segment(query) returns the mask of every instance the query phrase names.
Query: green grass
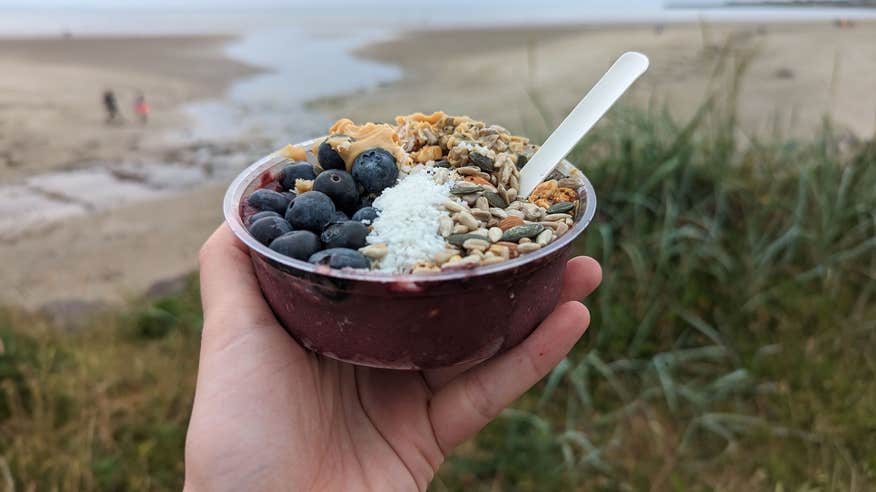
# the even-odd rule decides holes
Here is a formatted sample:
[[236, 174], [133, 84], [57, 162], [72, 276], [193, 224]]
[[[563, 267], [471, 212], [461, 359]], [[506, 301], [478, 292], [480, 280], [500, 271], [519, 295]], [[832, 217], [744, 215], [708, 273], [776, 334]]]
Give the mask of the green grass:
[[[598, 217], [577, 244], [578, 251], [598, 258], [604, 264], [605, 282], [587, 302], [593, 314], [592, 328], [575, 350], [549, 377], [447, 461], [432, 490], [674, 490], [872, 490], [876, 485], [876, 202], [876, 143], [844, 140], [827, 123], [818, 135], [806, 141], [742, 136], [725, 101], [712, 101], [691, 121], [678, 123], [660, 109], [618, 111], [570, 157], [589, 175], [599, 194]], [[99, 316], [90, 328], [72, 334], [51, 328], [43, 319], [7, 309], [0, 318], [0, 484], [15, 483], [15, 490], [179, 490], [182, 477], [182, 448], [194, 382], [201, 317], [194, 280], [183, 295]]]

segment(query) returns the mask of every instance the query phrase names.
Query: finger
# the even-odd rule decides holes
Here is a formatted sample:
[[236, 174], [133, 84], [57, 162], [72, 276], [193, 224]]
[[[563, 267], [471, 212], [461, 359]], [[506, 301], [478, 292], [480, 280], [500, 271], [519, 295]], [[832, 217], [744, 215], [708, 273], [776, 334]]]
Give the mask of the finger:
[[591, 294], [598, 286], [601, 282], [602, 278], [602, 269], [598, 262], [590, 257], [582, 256], [571, 259], [567, 264], [563, 278], [563, 284], [558, 304], [570, 301], [578, 301]]
[[220, 325], [243, 328], [249, 325], [258, 324], [276, 324], [276, 320], [263, 298], [255, 275], [247, 248], [233, 234], [227, 226], [222, 224], [205, 243], [199, 253], [201, 292], [205, 320], [215, 319], [223, 321]]
[[429, 413], [438, 442], [445, 454], [473, 435], [516, 399], [548, 373], [569, 351], [587, 328], [590, 318], [588, 308], [577, 302], [568, 302], [561, 305], [521, 344], [504, 354], [468, 371], [449, 383], [434, 396], [430, 403]]
[[[602, 270], [598, 262], [591, 257], [581, 256], [569, 260], [564, 271], [563, 282], [558, 305], [570, 301], [578, 301], [592, 293], [602, 280]], [[477, 362], [435, 370], [424, 371], [423, 376], [432, 391], [436, 392], [456, 377], [481, 363]]]

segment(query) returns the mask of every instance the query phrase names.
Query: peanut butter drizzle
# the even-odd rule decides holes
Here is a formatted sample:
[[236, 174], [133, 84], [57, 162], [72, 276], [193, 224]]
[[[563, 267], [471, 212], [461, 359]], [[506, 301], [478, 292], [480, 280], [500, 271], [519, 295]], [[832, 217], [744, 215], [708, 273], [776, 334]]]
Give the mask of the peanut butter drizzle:
[[359, 154], [367, 150], [378, 147], [388, 151], [395, 157], [397, 162], [402, 162], [405, 153], [399, 144], [399, 138], [393, 127], [387, 124], [366, 123], [362, 125], [357, 125], [350, 120], [345, 118], [337, 121], [329, 130], [331, 136], [324, 140], [314, 143], [313, 152], [317, 154], [319, 145], [324, 141], [328, 142], [338, 153], [345, 162], [347, 171], [351, 171], [354, 160]]
[[296, 146], [291, 145], [287, 145], [276, 152], [279, 155], [287, 158], [294, 161], [307, 161], [306, 151], [304, 148]]

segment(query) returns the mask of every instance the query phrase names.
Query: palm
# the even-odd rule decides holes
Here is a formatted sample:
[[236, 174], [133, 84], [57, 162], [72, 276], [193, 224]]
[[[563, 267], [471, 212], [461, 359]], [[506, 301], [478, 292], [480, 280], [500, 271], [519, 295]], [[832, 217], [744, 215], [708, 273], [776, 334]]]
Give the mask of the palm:
[[[558, 362], [587, 326], [586, 310], [578, 304], [563, 304], [521, 347], [474, 367], [421, 372], [384, 370], [359, 367], [324, 358], [303, 349], [283, 331], [261, 297], [246, 253], [223, 227], [211, 238], [202, 255], [202, 286], [205, 308], [205, 325], [196, 395], [186, 448], [186, 480], [189, 490], [232, 490], [424, 490], [447, 453], [478, 430]], [[599, 283], [599, 269], [592, 260], [573, 260], [569, 266], [576, 281], [565, 280], [564, 299], [582, 298]]]

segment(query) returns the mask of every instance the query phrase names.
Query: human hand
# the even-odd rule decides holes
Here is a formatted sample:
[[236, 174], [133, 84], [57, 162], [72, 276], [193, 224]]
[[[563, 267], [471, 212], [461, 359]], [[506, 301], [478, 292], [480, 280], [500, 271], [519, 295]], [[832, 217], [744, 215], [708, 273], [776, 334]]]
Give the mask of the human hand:
[[570, 260], [566, 268], [561, 298], [555, 310], [522, 344], [496, 357], [473, 366], [424, 371], [396, 371], [355, 366], [317, 355], [301, 347], [285, 332], [262, 297], [246, 248], [223, 224], [205, 244], [200, 253], [201, 281], [204, 321], [197, 386], [185, 451], [186, 468], [185, 489], [191, 492], [231, 490], [346, 490], [425, 490], [447, 454], [472, 436], [553, 368], [567, 354], [589, 325], [589, 310], [577, 301], [592, 292], [602, 279], [598, 262], [585, 256]]

